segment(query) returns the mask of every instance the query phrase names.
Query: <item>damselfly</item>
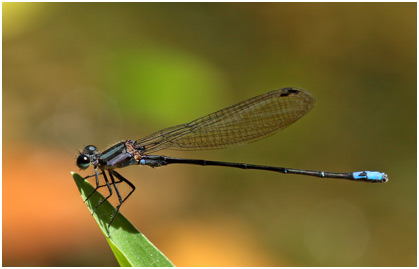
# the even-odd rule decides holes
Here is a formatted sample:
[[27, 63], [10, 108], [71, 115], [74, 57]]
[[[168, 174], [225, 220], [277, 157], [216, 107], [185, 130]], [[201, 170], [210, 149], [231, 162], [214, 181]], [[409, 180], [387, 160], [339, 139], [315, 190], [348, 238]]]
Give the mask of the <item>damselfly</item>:
[[[76, 164], [81, 169], [86, 169], [92, 164], [94, 168], [95, 174], [87, 177], [95, 177], [96, 186], [93, 192], [87, 196], [86, 201], [100, 188], [107, 187], [110, 194], [96, 206], [95, 210], [112, 195], [114, 189], [119, 202], [108, 226], [108, 231], [121, 206], [134, 191], [136, 186], [115, 170], [132, 165], [145, 165], [153, 167], [158, 167], [171, 164], [190, 164], [208, 166], [223, 166], [247, 169], [267, 170], [287, 174], [296, 174], [327, 178], [338, 178], [356, 181], [382, 183], [387, 182], [389, 177], [384, 173], [373, 171], [365, 171], [346, 173], [341, 173], [305, 170], [240, 163], [178, 158], [150, 154], [164, 149], [175, 150], [201, 150], [225, 148], [232, 145], [248, 143], [273, 134], [285, 128], [299, 119], [312, 109], [315, 103], [314, 97], [305, 90], [297, 88], [283, 88], [266, 93], [241, 102], [190, 122], [161, 130], [139, 140], [128, 140], [122, 141], [101, 152], [93, 145], [87, 145], [77, 158]], [[117, 186], [121, 182], [126, 183], [131, 189], [126, 197], [121, 196]], [[103, 175], [105, 184], [100, 186], [99, 175]]]

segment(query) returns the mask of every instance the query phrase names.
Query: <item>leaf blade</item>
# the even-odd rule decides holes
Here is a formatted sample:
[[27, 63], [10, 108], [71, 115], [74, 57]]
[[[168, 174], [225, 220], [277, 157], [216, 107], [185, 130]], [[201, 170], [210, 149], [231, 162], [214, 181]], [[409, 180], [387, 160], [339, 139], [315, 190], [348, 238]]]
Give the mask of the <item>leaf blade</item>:
[[[126, 267], [130, 266], [147, 267], [172, 267], [174, 266], [166, 256], [160, 251], [120, 213], [117, 214], [110, 230], [111, 237], [107, 237], [107, 226], [115, 209], [108, 201], [104, 201], [96, 210], [93, 216], [107, 240], [109, 245], [120, 265]], [[84, 201], [86, 198], [94, 189], [89, 182], [76, 173], [72, 172], [73, 179], [74, 179]], [[98, 192], [95, 192], [86, 202], [86, 204], [92, 213], [97, 204], [105, 198]]]

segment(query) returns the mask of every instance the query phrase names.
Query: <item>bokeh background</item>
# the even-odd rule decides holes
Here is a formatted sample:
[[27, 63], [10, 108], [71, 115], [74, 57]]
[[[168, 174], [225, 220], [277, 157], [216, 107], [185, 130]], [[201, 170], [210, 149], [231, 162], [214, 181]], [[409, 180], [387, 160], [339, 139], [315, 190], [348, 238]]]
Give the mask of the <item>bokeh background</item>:
[[3, 266], [117, 266], [116, 262], [105, 240], [83, 202], [69, 171], [75, 171], [87, 176], [92, 170], [79, 172], [74, 162], [79, 150], [91, 143], [103, 149], [122, 139], [137, 139], [163, 128], [189, 121], [237, 102], [274, 89], [289, 86], [305, 88], [317, 98], [316, 106], [309, 114], [279, 134], [249, 145], [214, 151], [194, 152], [161, 152], [171, 156], [252, 163], [337, 172], [368, 170], [386, 171], [390, 180], [387, 184], [369, 184], [236, 169], [174, 165], [165, 168], [129, 167], [120, 172], [137, 186], [137, 190], [122, 208], [122, 213], [161, 250], [176, 266], [417, 266], [416, 106], [416, 3], [14, 3], [3, 3]]

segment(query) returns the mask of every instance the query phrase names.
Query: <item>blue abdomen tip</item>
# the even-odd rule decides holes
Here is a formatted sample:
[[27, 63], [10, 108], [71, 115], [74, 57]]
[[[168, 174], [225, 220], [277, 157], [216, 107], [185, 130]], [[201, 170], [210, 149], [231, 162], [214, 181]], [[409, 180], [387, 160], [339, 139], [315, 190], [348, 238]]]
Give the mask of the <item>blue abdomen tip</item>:
[[360, 172], [354, 172], [353, 174], [353, 178], [356, 179], [364, 179], [368, 181], [375, 182], [382, 182], [384, 183], [388, 181], [388, 176], [384, 173], [379, 172], [375, 171], [362, 171]]

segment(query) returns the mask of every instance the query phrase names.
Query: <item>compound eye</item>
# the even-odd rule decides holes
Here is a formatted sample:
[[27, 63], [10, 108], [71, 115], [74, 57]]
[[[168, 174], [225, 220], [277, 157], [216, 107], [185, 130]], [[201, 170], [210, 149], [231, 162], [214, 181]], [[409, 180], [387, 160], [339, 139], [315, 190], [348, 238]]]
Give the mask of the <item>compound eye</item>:
[[90, 160], [89, 156], [84, 154], [80, 154], [77, 158], [76, 164], [79, 168], [85, 170], [83, 169], [87, 169], [90, 165]]
[[96, 147], [92, 145], [89, 145], [85, 147], [83, 151], [83, 153], [93, 154], [94, 153], [98, 150], [97, 149]]

